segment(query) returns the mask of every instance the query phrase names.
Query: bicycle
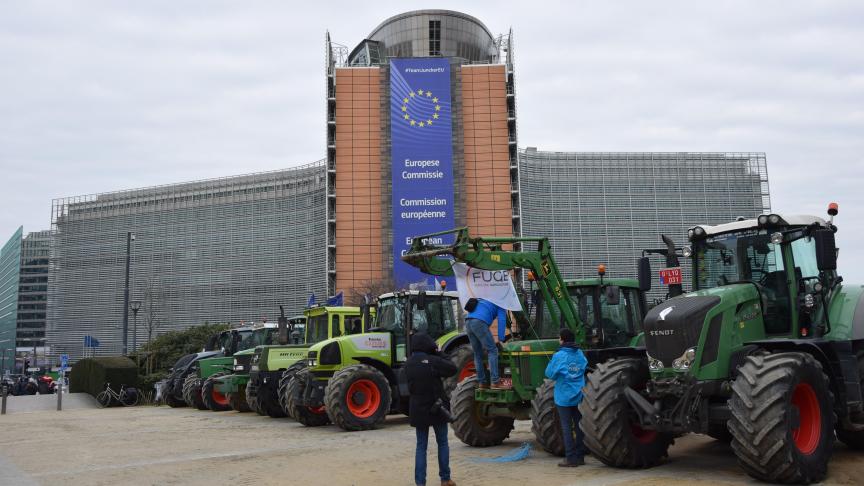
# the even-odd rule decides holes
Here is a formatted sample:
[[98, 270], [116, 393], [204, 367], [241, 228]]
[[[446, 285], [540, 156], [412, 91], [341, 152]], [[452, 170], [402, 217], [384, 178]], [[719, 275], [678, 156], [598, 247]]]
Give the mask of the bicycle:
[[114, 400], [124, 406], [134, 406], [138, 404], [140, 400], [140, 394], [137, 389], [123, 385], [120, 386], [120, 392], [116, 392], [111, 388], [110, 383], [105, 383], [105, 390], [99, 393], [96, 398], [101, 409], [110, 406]]

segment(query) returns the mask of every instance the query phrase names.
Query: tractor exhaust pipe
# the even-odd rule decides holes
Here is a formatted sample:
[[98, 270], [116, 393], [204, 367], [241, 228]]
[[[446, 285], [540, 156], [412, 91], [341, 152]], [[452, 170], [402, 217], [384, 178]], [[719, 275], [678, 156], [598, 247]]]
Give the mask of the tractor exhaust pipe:
[[288, 332], [288, 321], [284, 311], [284, 307], [280, 304], [280, 315], [277, 322], [278, 336], [278, 342], [280, 345], [284, 345], [288, 344], [289, 339]]
[[[661, 238], [667, 248], [665, 253], [666, 261], [666, 268], [680, 267], [680, 263], [676, 252], [676, 248], [673, 240], [668, 236], [661, 234]], [[683, 294], [683, 286], [680, 284], [669, 285], [669, 297], [672, 298]]]

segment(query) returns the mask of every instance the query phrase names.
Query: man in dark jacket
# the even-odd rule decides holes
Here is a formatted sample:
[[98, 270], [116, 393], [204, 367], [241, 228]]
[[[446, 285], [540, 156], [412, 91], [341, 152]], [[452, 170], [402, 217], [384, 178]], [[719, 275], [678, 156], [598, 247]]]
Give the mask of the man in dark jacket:
[[436, 409], [449, 406], [444, 393], [442, 378], [453, 376], [457, 371], [456, 366], [448, 359], [439, 355], [435, 341], [428, 334], [418, 333], [411, 337], [411, 357], [406, 361], [405, 369], [410, 395], [409, 409], [410, 425], [415, 427], [417, 440], [415, 459], [415, 485], [425, 486], [429, 427], [434, 428], [438, 449], [439, 474], [442, 486], [456, 486], [450, 478], [448, 434], [447, 418]]

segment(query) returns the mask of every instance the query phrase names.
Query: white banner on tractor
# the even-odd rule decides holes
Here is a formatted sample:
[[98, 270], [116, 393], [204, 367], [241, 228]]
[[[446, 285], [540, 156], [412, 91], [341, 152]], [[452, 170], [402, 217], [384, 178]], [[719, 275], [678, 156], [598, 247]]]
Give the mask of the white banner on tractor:
[[509, 272], [501, 270], [497, 271], [487, 271], [469, 267], [463, 263], [454, 263], [453, 268], [460, 304], [464, 307], [469, 298], [481, 298], [508, 310], [521, 312], [522, 308]]

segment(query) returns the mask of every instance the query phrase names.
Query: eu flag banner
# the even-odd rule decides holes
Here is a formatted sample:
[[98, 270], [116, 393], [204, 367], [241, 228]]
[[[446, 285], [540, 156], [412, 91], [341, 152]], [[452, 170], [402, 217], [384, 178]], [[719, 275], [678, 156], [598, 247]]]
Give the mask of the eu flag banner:
[[[402, 261], [401, 257], [407, 251], [414, 236], [450, 229], [454, 227], [454, 205], [452, 159], [452, 107], [450, 87], [450, 63], [445, 58], [403, 58], [390, 60], [390, 88], [392, 187], [392, 211], [394, 274], [395, 283], [400, 287], [413, 283], [423, 282], [430, 286], [434, 285], [432, 277]], [[450, 243], [439, 239], [434, 244]]]

